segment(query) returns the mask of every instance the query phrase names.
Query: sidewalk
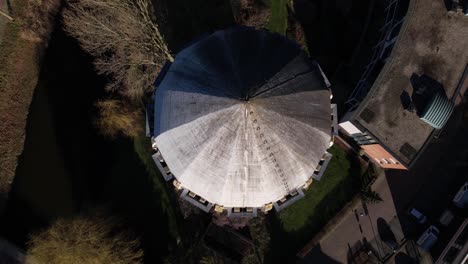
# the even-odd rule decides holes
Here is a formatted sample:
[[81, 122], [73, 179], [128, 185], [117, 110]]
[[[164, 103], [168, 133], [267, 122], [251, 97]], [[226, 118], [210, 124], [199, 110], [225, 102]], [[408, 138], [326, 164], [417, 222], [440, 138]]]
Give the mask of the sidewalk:
[[374, 190], [380, 194], [384, 201], [377, 204], [371, 204], [364, 208], [361, 203], [349, 210], [340, 223], [331, 231], [321, 239], [316, 246], [321, 250], [310, 250], [299, 263], [317, 263], [317, 259], [324, 257], [320, 255], [326, 255], [334, 261], [341, 263], [347, 263], [350, 256], [360, 248], [364, 244], [369, 244], [373, 251], [381, 260], [393, 252], [380, 238], [379, 232], [384, 222], [389, 226], [395, 237], [397, 244], [403, 242], [403, 235], [393, 202], [387, 181], [384, 173], [381, 173], [372, 186]]

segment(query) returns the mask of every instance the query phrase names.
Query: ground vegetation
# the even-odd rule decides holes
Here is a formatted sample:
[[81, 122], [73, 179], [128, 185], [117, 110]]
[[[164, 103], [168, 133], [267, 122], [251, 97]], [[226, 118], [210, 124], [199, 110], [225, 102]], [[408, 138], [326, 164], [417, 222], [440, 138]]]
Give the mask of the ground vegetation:
[[262, 29], [266, 27], [270, 19], [270, 9], [268, 1], [256, 0], [232, 0], [231, 3], [236, 22], [239, 24], [247, 26], [254, 27], [258, 29]]
[[270, 224], [271, 242], [270, 250], [266, 257], [270, 261], [278, 259], [284, 262], [292, 261], [292, 257], [313, 237], [320, 232], [335, 215], [347, 204], [354, 201], [354, 198], [359, 192], [361, 184], [361, 176], [365, 171], [356, 159], [337, 146], [333, 146], [329, 151], [333, 156], [325, 172], [320, 181], [314, 181], [310, 187], [305, 193], [305, 197], [286, 208], [279, 213], [273, 214], [267, 218]]
[[144, 122], [141, 108], [136, 108], [134, 104], [125, 102], [125, 101], [113, 99], [107, 99], [95, 103], [98, 110], [98, 117], [95, 122], [97, 127], [102, 134], [110, 138], [115, 138], [122, 135], [134, 138], [143, 133], [143, 127], [141, 124]]
[[[44, 50], [48, 43], [48, 38], [53, 28], [54, 18], [60, 6], [60, 0], [42, 0], [42, 8], [37, 8], [37, 0], [15, 0], [10, 3], [8, 14], [15, 19], [10, 20], [0, 16], [0, 114], [0, 168], [0, 212], [3, 208], [3, 204], [10, 190], [14, 178], [19, 156], [22, 152], [24, 143], [26, 122], [30, 105], [37, 82]], [[35, 31], [40, 32], [39, 34], [31, 35]]]
[[140, 241], [127, 231], [121, 231], [119, 225], [119, 220], [108, 216], [80, 216], [69, 219], [58, 219], [49, 227], [39, 232], [33, 234], [30, 239], [27, 254], [28, 263], [70, 264], [81, 263], [120, 264], [134, 264], [141, 263], [143, 258], [143, 252], [140, 248]]

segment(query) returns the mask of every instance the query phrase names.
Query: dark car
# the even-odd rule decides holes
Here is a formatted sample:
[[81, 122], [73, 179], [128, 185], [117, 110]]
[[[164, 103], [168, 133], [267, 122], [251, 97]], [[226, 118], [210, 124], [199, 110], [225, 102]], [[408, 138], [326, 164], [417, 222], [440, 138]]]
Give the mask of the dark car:
[[398, 243], [395, 240], [391, 239], [387, 239], [389, 240], [384, 240], [384, 241], [389, 248], [393, 250], [393, 252], [396, 252], [397, 251], [399, 247]]

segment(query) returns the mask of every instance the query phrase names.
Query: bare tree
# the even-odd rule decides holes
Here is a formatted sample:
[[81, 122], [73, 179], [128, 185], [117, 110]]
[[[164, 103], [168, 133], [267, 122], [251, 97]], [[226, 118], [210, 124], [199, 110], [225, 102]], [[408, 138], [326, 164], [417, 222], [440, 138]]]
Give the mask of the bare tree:
[[38, 233], [32, 235], [30, 239], [26, 259], [28, 263], [68, 264], [81, 263], [118, 264], [134, 264], [142, 262], [143, 253], [139, 246], [139, 241], [128, 234], [124, 232], [116, 232], [117, 222], [115, 218], [94, 216], [90, 217], [81, 216], [73, 219], [59, 219], [48, 228]]
[[167, 60], [174, 60], [156, 23], [152, 17], [153, 9], [150, 0], [71, 0], [63, 14], [66, 31], [79, 41], [83, 49], [95, 57], [95, 65], [98, 72], [109, 76], [111, 80], [108, 86], [108, 90], [117, 92], [125, 97], [135, 100], [140, 99], [146, 91], [150, 90], [158, 72]]

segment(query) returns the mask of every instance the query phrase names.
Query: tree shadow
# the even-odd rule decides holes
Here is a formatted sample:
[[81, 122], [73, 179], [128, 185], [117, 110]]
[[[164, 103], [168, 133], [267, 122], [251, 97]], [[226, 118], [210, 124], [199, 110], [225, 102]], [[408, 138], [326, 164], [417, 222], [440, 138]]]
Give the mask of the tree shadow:
[[416, 110], [416, 112], [420, 117], [432, 98], [437, 93], [447, 97], [444, 87], [440, 82], [432, 78], [425, 74], [419, 75], [413, 73], [410, 78], [410, 82], [413, 88], [413, 92], [411, 98]]
[[164, 0], [160, 1], [152, 0], [155, 7], [156, 15], [158, 23], [171, 51], [176, 53], [206, 33], [210, 33], [231, 26], [235, 24], [234, 17], [231, 8], [230, 1], [216, 0]]
[[403, 91], [400, 96], [400, 101], [402, 105], [403, 109], [404, 109], [410, 112], [415, 112], [415, 107], [412, 101], [411, 97], [407, 91]]
[[348, 246], [347, 257], [348, 263], [353, 263], [353, 259], [357, 251], [358, 252], [363, 246], [363, 244], [360, 240], [356, 242], [351, 246], [348, 242]]
[[318, 244], [302, 259], [297, 261], [297, 263], [311, 263], [330, 264], [338, 264], [340, 263], [323, 252], [320, 244]]
[[391, 248], [394, 250], [398, 247], [395, 236], [390, 226], [386, 221], [386, 220], [380, 217], [377, 220], [377, 227], [379, 236], [381, 239], [383, 241]]
[[418, 262], [418, 261], [406, 254], [401, 252], [400, 252], [395, 256], [394, 260], [395, 264], [417, 264]]
[[114, 142], [109, 149], [112, 156], [112, 165], [109, 174], [111, 176], [105, 184], [101, 197], [101, 203], [106, 204], [112, 211], [112, 213], [123, 219], [126, 226], [142, 238], [142, 244], [145, 254], [145, 262], [153, 263], [158, 262], [172, 250], [176, 248], [176, 242], [169, 229], [172, 223], [168, 223], [167, 209], [161, 203], [162, 198], [161, 193], [156, 191], [152, 180], [145, 167], [135, 152], [131, 141], [123, 139]]
[[273, 261], [279, 261], [282, 263], [290, 263], [297, 252], [302, 247], [323, 229], [326, 224], [340, 211], [347, 202], [349, 202], [359, 189], [361, 184], [360, 178], [361, 170], [359, 163], [354, 156], [348, 154], [344, 157], [351, 161], [347, 177], [328, 192], [325, 196], [316, 206], [314, 211], [322, 213], [310, 215], [305, 224], [300, 229], [289, 232], [284, 231], [282, 224], [276, 212], [272, 213], [267, 216], [271, 230], [272, 241], [271, 241], [272, 249], [267, 259]]
[[447, 11], [448, 11], [452, 10], [453, 6], [453, 0], [443, 0], [444, 4], [445, 7]]
[[369, 244], [365, 236], [362, 238], [363, 239], [357, 242], [352, 246], [348, 244], [348, 254], [347, 263], [380, 263], [374, 248]]
[[44, 227], [57, 217], [72, 217], [104, 204], [109, 212], [123, 220], [123, 226], [141, 237], [146, 263], [159, 263], [165, 255], [178, 246], [169, 229], [175, 223], [169, 223], [167, 215], [168, 209], [161, 205], [162, 196], [134, 149], [132, 140], [126, 139], [110, 141], [100, 136], [93, 122], [95, 115], [94, 103], [101, 98], [104, 92], [105, 79], [96, 75], [90, 57], [81, 50], [77, 42], [65, 34], [59, 22], [55, 28], [46, 51], [37, 87], [29, 111], [24, 150], [19, 160], [15, 178], [2, 220], [2, 234], [19, 246], [24, 248], [30, 234]]
[[9, 14], [12, 16], [14, 15], [13, 12], [13, 10], [12, 5], [10, 0], [6, 0], [7, 9]]
[[303, 29], [307, 47], [311, 57], [317, 59], [328, 76], [332, 76], [339, 64], [350, 59], [359, 41], [361, 32], [366, 20], [369, 0], [359, 1], [351, 1], [301, 0], [293, 0], [294, 15], [301, 25]]
[[[78, 214], [83, 202], [90, 197], [95, 188], [99, 190], [101, 180], [105, 177], [107, 168], [101, 165], [107, 163], [105, 152], [105, 144], [97, 134], [92, 123], [93, 103], [103, 91], [104, 82], [93, 70], [91, 58], [80, 49], [77, 42], [65, 34], [61, 24], [57, 22], [45, 53], [38, 48], [36, 61], [41, 70], [30, 106], [26, 127], [26, 136], [22, 153], [18, 160], [15, 177], [6, 207], [6, 212], [2, 218], [9, 223], [7, 226], [10, 239], [23, 246], [28, 239], [28, 234], [37, 230], [58, 217], [69, 217]], [[37, 74], [28, 72], [29, 75]]]

